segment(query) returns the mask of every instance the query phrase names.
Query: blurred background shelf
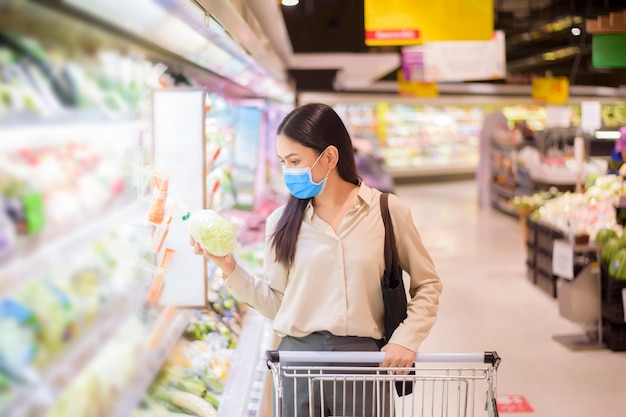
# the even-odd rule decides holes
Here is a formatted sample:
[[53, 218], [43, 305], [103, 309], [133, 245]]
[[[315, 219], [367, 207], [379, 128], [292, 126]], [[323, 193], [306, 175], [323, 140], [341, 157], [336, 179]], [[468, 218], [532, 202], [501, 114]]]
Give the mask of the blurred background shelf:
[[55, 265], [59, 265], [67, 261], [67, 256], [75, 254], [120, 225], [129, 223], [136, 218], [139, 212], [139, 201], [125, 201], [98, 211], [91, 216], [91, 220], [79, 227], [65, 230], [69, 233], [63, 233], [59, 230], [52, 230], [48, 233], [44, 232], [40, 235], [24, 239], [23, 243], [16, 248], [9, 258], [0, 261], [0, 296], [6, 296], [19, 287], [39, 277], [47, 270]]

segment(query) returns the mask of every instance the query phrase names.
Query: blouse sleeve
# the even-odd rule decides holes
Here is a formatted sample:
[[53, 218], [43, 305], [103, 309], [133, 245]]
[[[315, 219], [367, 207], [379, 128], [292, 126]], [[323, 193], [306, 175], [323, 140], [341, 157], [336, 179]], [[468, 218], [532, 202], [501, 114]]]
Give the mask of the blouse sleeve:
[[276, 226], [276, 224], [282, 210], [278, 209], [267, 218], [266, 225], [265, 242], [264, 265], [264, 275], [267, 279], [261, 279], [254, 276], [247, 270], [241, 266], [238, 262], [234, 271], [225, 280], [226, 285], [233, 295], [237, 300], [248, 305], [257, 310], [267, 318], [274, 319], [280, 307], [287, 282], [288, 271], [283, 265], [275, 261], [274, 251], [270, 243], [270, 238]]

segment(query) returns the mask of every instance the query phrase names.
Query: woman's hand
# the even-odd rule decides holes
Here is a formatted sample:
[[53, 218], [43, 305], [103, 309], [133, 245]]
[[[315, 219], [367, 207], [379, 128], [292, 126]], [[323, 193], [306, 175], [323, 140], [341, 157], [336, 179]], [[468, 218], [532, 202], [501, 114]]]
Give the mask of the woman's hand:
[[194, 254], [202, 255], [208, 258], [219, 267], [226, 276], [230, 275], [234, 270], [236, 266], [236, 262], [232, 254], [220, 257], [210, 254], [207, 250], [202, 248], [200, 244], [191, 236], [190, 237], [189, 243], [194, 249]]
[[[381, 365], [383, 367], [411, 368], [415, 361], [416, 353], [400, 345], [390, 343], [384, 346], [381, 351], [386, 353], [385, 358]], [[405, 370], [396, 372], [401, 375], [405, 375], [409, 373], [409, 371]]]

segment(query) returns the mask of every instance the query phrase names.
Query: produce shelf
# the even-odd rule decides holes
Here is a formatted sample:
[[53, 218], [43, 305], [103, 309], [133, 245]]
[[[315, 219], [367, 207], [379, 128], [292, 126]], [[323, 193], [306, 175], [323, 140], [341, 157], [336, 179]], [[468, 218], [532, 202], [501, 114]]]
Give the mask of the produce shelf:
[[[68, 346], [60, 356], [54, 359], [54, 363], [41, 372], [41, 381], [37, 387], [27, 386], [20, 388], [12, 401], [4, 410], [0, 410], [0, 415], [8, 417], [20, 417], [34, 415], [45, 415], [47, 410], [54, 405], [55, 400], [62, 394], [98, 353], [101, 348], [117, 331], [120, 325], [134, 312], [138, 310], [138, 302], [129, 299], [116, 303], [100, 313], [96, 322], [86, 330], [84, 334], [78, 336], [75, 341]], [[32, 393], [38, 390], [44, 395], [40, 398], [34, 398]]]
[[0, 263], [0, 296], [6, 296], [19, 287], [41, 276], [52, 267], [63, 263], [67, 256], [77, 253], [121, 224], [127, 224], [136, 217], [139, 210], [138, 201], [126, 201], [114, 205], [114, 207], [108, 206], [92, 214], [92, 221], [67, 233], [68, 229], [45, 232], [17, 247], [9, 258]]
[[148, 344], [144, 347], [145, 353], [137, 365], [137, 373], [129, 385], [128, 389], [118, 401], [111, 416], [114, 417], [126, 417], [131, 416], [138, 406], [150, 385], [153, 381], [185, 329], [193, 313], [191, 310], [178, 311], [162, 330], [155, 346], [151, 346]]
[[105, 120], [100, 119], [96, 120], [82, 121], [60, 119], [52, 120], [42, 120], [38, 119], [27, 124], [23, 123], [3, 124], [0, 128], [0, 136], [2, 140], [0, 144], [0, 151], [7, 151], [25, 148], [29, 149], [66, 143], [70, 140], [87, 140], [91, 141], [99, 139], [113, 141], [121, 137], [126, 138], [123, 134], [138, 132], [147, 127], [147, 123], [143, 121], [127, 121]]

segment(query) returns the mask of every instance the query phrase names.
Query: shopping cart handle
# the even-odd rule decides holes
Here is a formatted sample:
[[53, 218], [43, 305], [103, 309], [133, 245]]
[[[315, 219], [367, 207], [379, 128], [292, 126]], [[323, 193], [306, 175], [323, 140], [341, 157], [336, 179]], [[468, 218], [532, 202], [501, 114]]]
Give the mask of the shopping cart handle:
[[[325, 362], [334, 363], [383, 363], [385, 356], [385, 352], [345, 352], [323, 351], [288, 351], [268, 350], [266, 353], [266, 361], [276, 363], [321, 363]], [[500, 364], [501, 359], [495, 351], [485, 351], [487, 352], [465, 353], [417, 353], [415, 362], [428, 363], [483, 363], [490, 364], [496, 367]]]

